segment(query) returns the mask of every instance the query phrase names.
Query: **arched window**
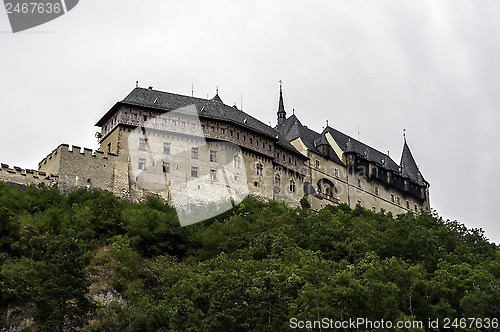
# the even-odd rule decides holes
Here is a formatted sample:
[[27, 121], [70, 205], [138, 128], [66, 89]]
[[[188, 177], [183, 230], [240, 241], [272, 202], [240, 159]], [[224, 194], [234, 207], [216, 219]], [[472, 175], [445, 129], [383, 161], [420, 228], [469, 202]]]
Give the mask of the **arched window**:
[[280, 175], [277, 173], [276, 173], [274, 178], [274, 182], [275, 186], [280, 186]]
[[262, 176], [263, 170], [263, 166], [259, 161], [256, 165], [256, 169], [257, 175], [258, 175]]
[[290, 192], [295, 192], [296, 188], [295, 187], [295, 182], [292, 178], [292, 180], [290, 180]]

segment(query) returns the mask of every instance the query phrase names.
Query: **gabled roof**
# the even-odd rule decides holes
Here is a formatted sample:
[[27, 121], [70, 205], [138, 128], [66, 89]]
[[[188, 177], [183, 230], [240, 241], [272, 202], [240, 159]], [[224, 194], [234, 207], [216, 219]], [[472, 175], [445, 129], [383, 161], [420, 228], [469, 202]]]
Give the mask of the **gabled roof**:
[[201, 117], [230, 122], [249, 129], [267, 136], [284, 148], [288, 149], [298, 155], [303, 155], [281, 136], [278, 131], [235, 107], [225, 105], [217, 94], [211, 99], [206, 99], [181, 95], [149, 89], [141, 88], [135, 88], [132, 92], [121, 101], [115, 104], [96, 124], [96, 126], [103, 126], [107, 119], [111, 117], [118, 108], [125, 105], [142, 107], [156, 110], [160, 112], [176, 111], [184, 114], [197, 115]]
[[353, 152], [361, 156], [365, 159], [376, 163], [380, 165], [385, 168], [395, 172], [399, 172], [399, 166], [387, 155], [357, 140], [331, 127], [328, 126], [324, 129], [323, 134], [329, 133], [332, 137], [337, 143], [343, 152]]
[[131, 93], [107, 112], [96, 124], [96, 126], [102, 126], [108, 118], [112, 116], [118, 107], [124, 105], [144, 107], [166, 112], [177, 110], [181, 112], [183, 107], [194, 105], [200, 117], [209, 118], [231, 122], [273, 138], [277, 137], [278, 133], [275, 129], [236, 108], [223, 104], [219, 97], [217, 101], [217, 95], [211, 100], [201, 98], [186, 96], [144, 88], [135, 88]]
[[218, 102], [223, 103], [219, 95], [218, 94], [218, 93], [210, 100]]
[[410, 179], [416, 182], [421, 185], [424, 185], [424, 179], [418, 168], [418, 167], [413, 157], [405, 138], [402, 154], [400, 163], [401, 171], [401, 175]]
[[[321, 144], [317, 144], [327, 139], [322, 135], [316, 132], [301, 124], [301, 123], [295, 115], [291, 115], [285, 122], [283, 128], [283, 134], [287, 141], [292, 141], [300, 137], [301, 140], [308, 149], [313, 152], [322, 155], [323, 153], [318, 148]], [[330, 159], [331, 159], [338, 163], [343, 164], [343, 163], [338, 157], [335, 153], [330, 155]]]

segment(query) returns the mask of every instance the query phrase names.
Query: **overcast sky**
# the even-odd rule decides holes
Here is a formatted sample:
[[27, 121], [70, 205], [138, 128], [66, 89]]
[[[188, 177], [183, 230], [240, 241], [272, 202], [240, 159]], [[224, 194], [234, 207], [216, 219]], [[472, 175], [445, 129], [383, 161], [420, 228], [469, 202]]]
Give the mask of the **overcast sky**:
[[406, 127], [408, 143], [424, 177], [430, 184], [431, 207], [446, 219], [458, 220], [471, 228], [483, 228], [490, 240], [500, 243], [499, 202], [500, 194], [499, 157], [500, 93], [500, 2], [496, 0], [335, 1], [331, 0], [274, 1], [160, 1], [82, 0], [74, 9], [58, 19], [27, 31], [12, 34], [5, 9], [0, 9], [0, 104], [3, 134], [0, 146], [0, 162], [15, 166], [36, 169], [38, 162], [62, 142], [96, 149], [95, 123], [115, 102], [124, 98], [134, 87], [137, 79], [140, 86], [176, 93], [190, 95], [192, 86], [196, 97], [212, 97], [218, 85], [220, 98], [228, 105], [243, 105], [244, 111], [266, 123], [276, 124], [279, 84], [282, 79], [286, 110], [290, 116], [293, 108], [302, 123], [320, 132], [328, 119], [331, 126], [383, 152], [390, 151], [390, 156], [399, 164], [403, 143], [402, 130]]

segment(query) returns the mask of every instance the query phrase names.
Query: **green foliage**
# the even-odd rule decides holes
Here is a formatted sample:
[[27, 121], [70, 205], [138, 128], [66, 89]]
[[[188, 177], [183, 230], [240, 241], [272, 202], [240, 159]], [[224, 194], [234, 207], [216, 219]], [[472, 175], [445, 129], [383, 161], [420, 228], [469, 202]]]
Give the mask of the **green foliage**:
[[[56, 189], [29, 187], [22, 191], [0, 184], [0, 307], [30, 302], [36, 303], [35, 319], [37, 328], [44, 330], [77, 329], [93, 318], [93, 330], [162, 331], [223, 331], [288, 330], [290, 318], [314, 320], [323, 318], [344, 319], [363, 317], [373, 320], [425, 320], [429, 318], [500, 317], [500, 249], [486, 239], [481, 230], [471, 230], [457, 222], [445, 221], [433, 213], [407, 214], [394, 217], [383, 212], [375, 213], [360, 207], [351, 210], [347, 205], [329, 206], [314, 214], [304, 200], [299, 208], [292, 208], [275, 201], [264, 203], [248, 198], [229, 211], [204, 222], [180, 228], [175, 210], [154, 196], [140, 204], [119, 200], [109, 193], [79, 190], [64, 197]], [[89, 300], [88, 271], [97, 267], [106, 272], [113, 287], [127, 299], [128, 304], [96, 305]]]

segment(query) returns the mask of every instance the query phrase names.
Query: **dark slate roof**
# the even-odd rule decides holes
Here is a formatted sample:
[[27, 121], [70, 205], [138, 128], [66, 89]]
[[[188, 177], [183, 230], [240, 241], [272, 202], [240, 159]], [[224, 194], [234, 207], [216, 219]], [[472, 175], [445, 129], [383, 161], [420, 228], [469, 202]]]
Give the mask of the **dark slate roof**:
[[209, 118], [232, 122], [241, 126], [271, 137], [276, 138], [278, 133], [275, 129], [247, 114], [233, 107], [223, 104], [220, 98], [209, 100], [201, 98], [186, 96], [144, 88], [136, 88], [124, 99], [118, 103], [97, 122], [96, 126], [102, 126], [105, 122], [114, 112], [116, 107], [123, 105], [137, 106], [151, 108], [161, 111], [172, 111], [174, 110], [182, 112], [188, 109], [186, 106], [194, 105], [200, 117]]
[[223, 103], [219, 95], [218, 94], [218, 93], [210, 100], [218, 102]]
[[418, 168], [418, 167], [405, 140], [403, 149], [400, 163], [401, 169], [401, 175], [410, 179], [416, 182], [420, 185], [424, 185], [424, 179]]
[[293, 115], [286, 119], [285, 120], [282, 127], [277, 128], [282, 134], [287, 135], [288, 132], [294, 125], [299, 124], [297, 125], [302, 125], [297, 117], [296, 117], [294, 113]]
[[[320, 134], [316, 132], [301, 124], [301, 123], [295, 115], [293, 115], [286, 119], [282, 131], [284, 136], [288, 141], [292, 141], [298, 138], [301, 138], [301, 140], [307, 148], [311, 151], [321, 155], [324, 154], [318, 148], [320, 145], [317, 143], [327, 139]], [[338, 163], [343, 164], [343, 163], [334, 152], [329, 158], [333, 160]]]
[[337, 143], [342, 151], [347, 152], [353, 152], [359, 155], [365, 159], [376, 163], [389, 170], [399, 173], [399, 166], [387, 155], [335, 129], [328, 126], [324, 129], [323, 133], [326, 134], [327, 132], [331, 134], [333, 138]]
[[235, 107], [225, 105], [217, 94], [210, 100], [206, 99], [181, 95], [149, 89], [141, 88], [135, 88], [127, 97], [113, 106], [96, 124], [96, 126], [102, 126], [108, 118], [112, 116], [118, 107], [125, 105], [144, 107], [161, 111], [174, 111], [187, 114], [198, 115], [201, 117], [230, 122], [270, 137], [280, 145], [285, 148], [299, 155], [301, 155], [284, 137], [280, 137], [278, 131]]

